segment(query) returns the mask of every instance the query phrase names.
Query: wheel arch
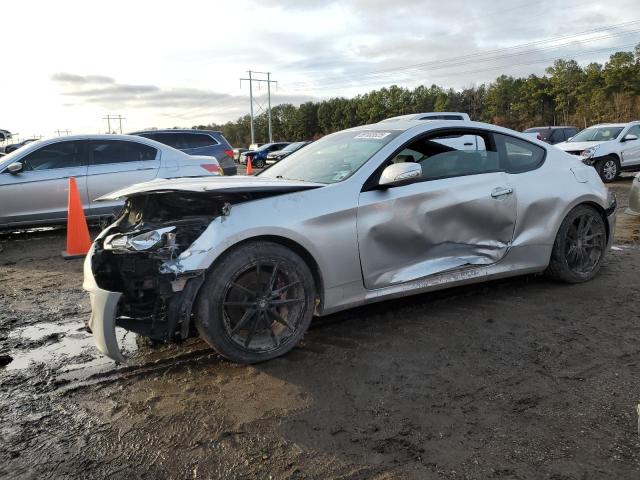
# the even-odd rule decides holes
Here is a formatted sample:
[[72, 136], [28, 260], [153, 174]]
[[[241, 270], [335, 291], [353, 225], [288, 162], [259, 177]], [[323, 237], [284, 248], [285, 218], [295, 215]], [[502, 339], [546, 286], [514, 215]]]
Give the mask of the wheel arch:
[[233, 251], [248, 243], [259, 241], [269, 241], [281, 245], [290, 249], [300, 256], [311, 271], [317, 290], [316, 294], [320, 302], [316, 307], [316, 311], [321, 311], [324, 304], [324, 283], [321, 271], [318, 263], [312, 254], [303, 246], [299, 243], [289, 238], [283, 236], [266, 234], [246, 238], [230, 246], [222, 252], [217, 257], [208, 268], [207, 271], [211, 270], [223, 259]]

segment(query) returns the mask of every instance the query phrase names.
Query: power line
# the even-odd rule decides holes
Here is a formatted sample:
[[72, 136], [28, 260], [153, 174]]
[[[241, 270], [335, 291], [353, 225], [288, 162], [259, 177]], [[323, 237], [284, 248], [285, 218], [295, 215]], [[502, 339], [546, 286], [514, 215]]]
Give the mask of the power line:
[[[361, 80], [365, 78], [383, 77], [388, 75], [407, 70], [414, 70], [427, 68], [436, 69], [468, 62], [474, 63], [483, 62], [538, 52], [542, 50], [554, 49], [571, 43], [575, 38], [589, 34], [640, 24], [640, 19], [618, 24], [605, 26], [590, 30], [576, 33], [569, 35], [564, 35], [497, 49], [458, 56], [447, 59], [402, 66], [357, 74], [353, 74], [336, 77], [327, 77], [318, 79], [325, 89], [334, 84], [354, 79]], [[596, 37], [584, 39], [580, 43], [586, 43], [616, 37], [639, 33], [640, 30], [629, 30]], [[525, 47], [557, 42], [561, 40], [566, 40], [562, 45], [555, 44], [542, 48], [518, 52], [516, 51]], [[291, 90], [301, 90], [312, 86], [308, 82], [298, 82], [291, 84], [301, 86]], [[486, 56], [492, 53], [508, 52], [502, 55]]]
[[[571, 57], [577, 57], [614, 50], [619, 51], [626, 48], [631, 48], [636, 44], [627, 44], [625, 45], [621, 45], [609, 47], [602, 49], [578, 52], [571, 54]], [[499, 66], [489, 67], [471, 70], [466, 70], [451, 72], [446, 72], [450, 75], [464, 75], [484, 72], [505, 69], [504, 64]], [[549, 57], [523, 62], [510, 64], [509, 67], [512, 67], [544, 63], [566, 58], [570, 55], [564, 55], [566, 56], [554, 57]], [[372, 81], [368, 83], [359, 84], [360, 87], [375, 85]], [[386, 85], [390, 83], [395, 83], [395, 81], [389, 80], [383, 84]], [[320, 90], [337, 87], [323, 87], [318, 89]], [[376, 84], [380, 86], [379, 79]], [[441, 72], [439, 76], [446, 74]]]
[[121, 135], [122, 133], [122, 120], [126, 120], [126, 117], [124, 117], [119, 114], [117, 115], [108, 115], [105, 117], [103, 117], [103, 120], [107, 120], [108, 126], [108, 133], [112, 133], [111, 124], [111, 120], [118, 120], [119, 124], [119, 131]]
[[[259, 85], [266, 82], [268, 91], [268, 105], [267, 109], [268, 121], [268, 128], [269, 142], [273, 142], [272, 133], [271, 104], [271, 83], [275, 83], [277, 87], [277, 81], [271, 80], [271, 72], [260, 72], [248, 70], [249, 78], [240, 78], [240, 87], [242, 87], [242, 81], [249, 81], [250, 97], [251, 141], [252, 144], [255, 143], [254, 116], [254, 103], [257, 103], [261, 110], [264, 111], [264, 107], [259, 104], [254, 98], [253, 93], [253, 82], [255, 82]], [[267, 79], [254, 78], [252, 74], [266, 75]]]

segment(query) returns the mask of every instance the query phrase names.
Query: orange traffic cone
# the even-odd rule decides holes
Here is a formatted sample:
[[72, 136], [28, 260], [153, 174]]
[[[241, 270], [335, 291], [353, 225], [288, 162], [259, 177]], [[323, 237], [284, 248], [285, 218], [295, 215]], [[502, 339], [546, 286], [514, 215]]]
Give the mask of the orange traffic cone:
[[80, 197], [77, 188], [76, 182], [74, 177], [69, 177], [68, 202], [67, 237], [67, 242], [66, 251], [62, 252], [63, 258], [67, 259], [83, 257], [88, 253], [91, 245], [91, 240]]
[[250, 156], [248, 156], [247, 159], [247, 166], [246, 173], [247, 175], [251, 175], [253, 174], [252, 167], [252, 160]]

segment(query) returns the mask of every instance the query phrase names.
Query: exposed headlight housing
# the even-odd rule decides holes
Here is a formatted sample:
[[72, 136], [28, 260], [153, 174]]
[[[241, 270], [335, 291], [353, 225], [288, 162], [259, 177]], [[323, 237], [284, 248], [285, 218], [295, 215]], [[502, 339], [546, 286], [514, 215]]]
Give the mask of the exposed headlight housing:
[[601, 145], [597, 145], [592, 147], [588, 148], [581, 152], [581, 156], [583, 160], [590, 160], [594, 157], [600, 146]]
[[120, 234], [111, 235], [105, 238], [104, 247], [107, 250], [126, 250], [145, 251], [160, 246], [163, 242], [166, 235], [176, 229], [174, 226], [154, 230], [149, 231], [133, 236], [127, 236]]

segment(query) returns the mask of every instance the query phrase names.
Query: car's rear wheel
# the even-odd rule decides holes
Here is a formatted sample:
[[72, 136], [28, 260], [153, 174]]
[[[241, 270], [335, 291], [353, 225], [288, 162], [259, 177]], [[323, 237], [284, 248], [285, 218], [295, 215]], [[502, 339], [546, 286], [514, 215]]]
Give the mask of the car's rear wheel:
[[570, 283], [580, 283], [592, 279], [599, 271], [605, 252], [607, 239], [606, 234], [606, 226], [602, 217], [594, 208], [586, 205], [580, 205], [572, 210], [563, 221], [555, 239], [549, 266], [546, 272], [551, 278]]
[[603, 182], [608, 183], [614, 181], [620, 173], [620, 166], [617, 158], [613, 156], [607, 156], [597, 162], [596, 168]]
[[306, 331], [312, 319], [316, 294], [313, 276], [309, 268], [299, 255], [284, 246], [272, 242], [258, 241], [242, 245], [225, 256], [208, 274], [199, 294], [196, 313], [196, 325], [201, 336], [223, 356], [230, 360], [241, 363], [256, 363], [274, 358], [286, 353], [298, 343]]

